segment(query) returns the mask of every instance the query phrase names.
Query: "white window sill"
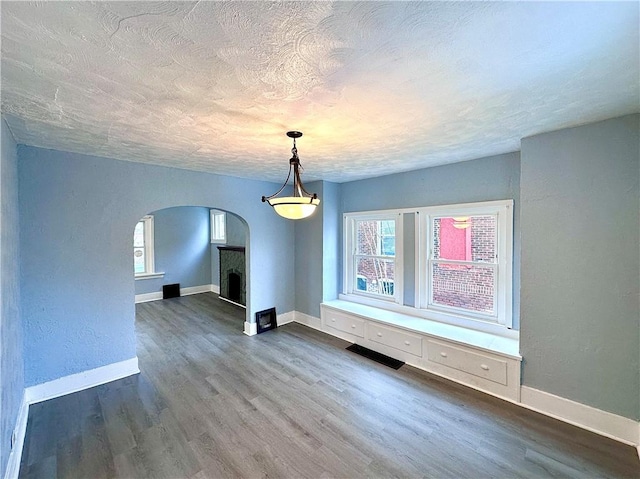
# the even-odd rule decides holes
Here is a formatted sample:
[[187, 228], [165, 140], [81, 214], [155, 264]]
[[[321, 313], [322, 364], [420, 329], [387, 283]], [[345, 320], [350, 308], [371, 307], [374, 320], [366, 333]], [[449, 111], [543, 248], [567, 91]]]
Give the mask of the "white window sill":
[[163, 272], [159, 272], [157, 273], [147, 273], [135, 274], [134, 276], [135, 280], [155, 279], [164, 277], [165, 273]]
[[360, 304], [383, 310], [386, 310], [404, 315], [451, 325], [487, 333], [497, 336], [519, 339], [519, 332], [499, 323], [469, 316], [458, 315], [453, 312], [447, 312], [429, 309], [423, 309], [410, 306], [401, 305], [394, 301], [382, 301], [376, 298], [359, 294], [339, 294], [339, 299], [348, 302]]
[[479, 331], [456, 325], [448, 324], [416, 316], [343, 300], [334, 300], [321, 303], [323, 305], [368, 319], [412, 331], [474, 347], [506, 356], [516, 359], [521, 359], [519, 352], [519, 331], [509, 330], [510, 338], [484, 331]]

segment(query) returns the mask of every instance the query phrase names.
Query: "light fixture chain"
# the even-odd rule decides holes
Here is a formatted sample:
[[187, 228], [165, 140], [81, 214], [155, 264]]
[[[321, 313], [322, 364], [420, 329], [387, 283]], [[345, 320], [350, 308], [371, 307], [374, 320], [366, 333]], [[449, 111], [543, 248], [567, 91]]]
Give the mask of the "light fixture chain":
[[[274, 194], [270, 196], [262, 196], [262, 202], [268, 202], [274, 209], [278, 215], [290, 219], [301, 219], [311, 215], [320, 202], [317, 194], [308, 192], [303, 185], [300, 176], [301, 170], [304, 170], [300, 164], [297, 150], [296, 139], [303, 134], [298, 131], [289, 131], [286, 135], [293, 139], [292, 156], [289, 162], [289, 170], [287, 178], [281, 188]], [[293, 176], [293, 196], [277, 197], [285, 188], [289, 182], [290, 177]]]

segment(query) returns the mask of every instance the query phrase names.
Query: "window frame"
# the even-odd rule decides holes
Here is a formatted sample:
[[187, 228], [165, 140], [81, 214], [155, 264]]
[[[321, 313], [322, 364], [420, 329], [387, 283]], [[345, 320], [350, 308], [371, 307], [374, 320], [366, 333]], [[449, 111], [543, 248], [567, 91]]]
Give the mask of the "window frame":
[[[460, 320], [478, 321], [508, 328], [512, 328], [513, 248], [513, 199], [493, 201], [428, 207], [420, 208], [416, 217], [416, 257], [418, 265], [416, 273], [416, 307], [425, 312], [433, 319], [448, 322], [454, 317]], [[439, 261], [432, 258], [432, 231], [433, 219], [447, 217], [459, 217], [462, 216], [496, 216], [496, 262], [492, 263], [472, 262], [468, 263], [489, 266], [495, 269], [495, 296], [494, 300], [495, 314], [486, 314], [449, 306], [433, 304], [433, 289], [431, 288], [432, 264]], [[442, 262], [455, 262], [455, 260], [445, 260]]]
[[[227, 231], [226, 212], [220, 210], [214, 209], [210, 209], [210, 242], [214, 244], [227, 244]], [[223, 221], [222, 232], [217, 231], [217, 226], [216, 217], [222, 217]]]
[[[360, 213], [347, 213], [343, 214], [344, 242], [343, 248], [344, 258], [343, 294], [352, 295], [373, 301], [381, 301], [385, 303], [392, 303], [403, 304], [403, 214], [398, 211], [386, 211], [376, 211]], [[395, 221], [395, 256], [381, 255], [364, 255], [357, 252], [356, 238], [357, 230], [356, 225], [358, 221]], [[356, 261], [362, 257], [378, 258], [387, 260], [393, 257], [394, 265], [393, 295], [386, 295], [361, 291], [357, 289]]]
[[[514, 200], [501, 200], [412, 208], [344, 213], [343, 218], [343, 284], [340, 299], [413, 316], [509, 337], [517, 332], [511, 330], [513, 323], [513, 245], [514, 237], [513, 226]], [[497, 293], [498, 297], [497, 320], [490, 320], [480, 314], [474, 314], [464, 310], [454, 310], [428, 306], [427, 248], [423, 248], [429, 233], [429, 217], [449, 217], [487, 215], [485, 214], [497, 214], [498, 222], [496, 226], [496, 249], [499, 264]], [[353, 291], [355, 284], [353, 254], [353, 227], [349, 223], [350, 218], [387, 219], [392, 215], [399, 215], [401, 223], [405, 214], [413, 214], [415, 222], [414, 253], [415, 268], [414, 285], [414, 306], [404, 304], [403, 252], [403, 226], [396, 225], [396, 267], [395, 294], [393, 300], [386, 300], [379, 295], [372, 295]]]
[[[156, 275], [155, 268], [154, 237], [154, 219], [153, 215], [146, 215], [135, 224], [143, 223], [143, 248], [145, 252], [145, 272], [135, 273], [135, 265], [134, 268], [134, 278], [142, 278]], [[141, 247], [134, 246], [134, 250]]]

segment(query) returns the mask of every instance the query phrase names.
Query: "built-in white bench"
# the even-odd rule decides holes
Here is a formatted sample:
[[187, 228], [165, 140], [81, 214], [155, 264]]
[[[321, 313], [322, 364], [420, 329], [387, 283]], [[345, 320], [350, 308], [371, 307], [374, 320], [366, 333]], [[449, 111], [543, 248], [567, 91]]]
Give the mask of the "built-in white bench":
[[333, 335], [403, 361], [408, 364], [499, 397], [518, 402], [520, 398], [521, 357], [519, 353], [519, 340], [478, 331], [342, 300], [336, 300], [321, 303], [322, 330]]

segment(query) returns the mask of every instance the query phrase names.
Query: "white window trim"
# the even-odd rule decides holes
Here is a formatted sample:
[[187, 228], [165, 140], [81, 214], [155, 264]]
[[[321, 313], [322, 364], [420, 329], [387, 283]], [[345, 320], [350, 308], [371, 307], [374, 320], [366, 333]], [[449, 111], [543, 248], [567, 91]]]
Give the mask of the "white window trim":
[[137, 281], [138, 280], [155, 279], [164, 277], [165, 273], [163, 272], [158, 272], [154, 273], [139, 273], [135, 275], [135, 280]]
[[[226, 212], [220, 210], [210, 209], [210, 242], [217, 244], [226, 244], [227, 240], [227, 236], [226, 231], [227, 227], [226, 218]], [[224, 219], [224, 227], [222, 233], [215, 231], [215, 216], [222, 216]]]
[[[518, 337], [518, 332], [512, 330], [513, 252], [513, 199], [472, 203], [351, 213], [345, 213], [343, 228], [344, 244], [343, 257], [344, 261], [343, 294], [338, 295], [340, 299], [388, 310], [508, 337]], [[428, 300], [427, 288], [428, 280], [426, 267], [428, 260], [427, 249], [420, 248], [428, 234], [429, 216], [460, 216], [470, 214], [495, 214], [499, 215], [497, 234], [498, 238], [497, 251], [499, 262], [505, 262], [500, 270], [505, 273], [498, 278], [498, 321], [488, 321], [474, 316], [462, 311], [444, 310], [422, 307]], [[403, 305], [403, 290], [402, 261], [398, 259], [398, 254], [402, 255], [402, 229], [400, 225], [400, 240], [396, 235], [396, 248], [400, 246], [400, 253], [396, 250], [396, 260], [400, 270], [396, 272], [397, 279], [395, 285], [397, 289], [393, 302], [380, 297], [353, 292], [353, 282], [350, 282], [353, 274], [353, 255], [348, 253], [353, 250], [353, 226], [349, 230], [348, 218], [377, 218], [381, 216], [400, 215], [400, 222], [404, 213], [411, 213], [415, 215], [415, 259], [417, 263], [415, 281], [415, 299], [417, 307]]]
[[[345, 295], [360, 297], [376, 302], [403, 304], [403, 214], [396, 210], [387, 210], [385, 211], [375, 211], [363, 213], [347, 213], [343, 214], [344, 240], [344, 256], [345, 261], [343, 285], [343, 291]], [[356, 250], [355, 239], [356, 230], [355, 225], [356, 221], [365, 221], [369, 220], [395, 220], [395, 243], [394, 270], [394, 296], [387, 296], [360, 291], [355, 288], [355, 254]]]
[[135, 279], [147, 279], [158, 274], [165, 274], [163, 273], [156, 273], [155, 270], [154, 235], [154, 219], [153, 215], [146, 215], [139, 221], [142, 221], [144, 226], [144, 238], [145, 260], [145, 271], [142, 273], [134, 273]]

